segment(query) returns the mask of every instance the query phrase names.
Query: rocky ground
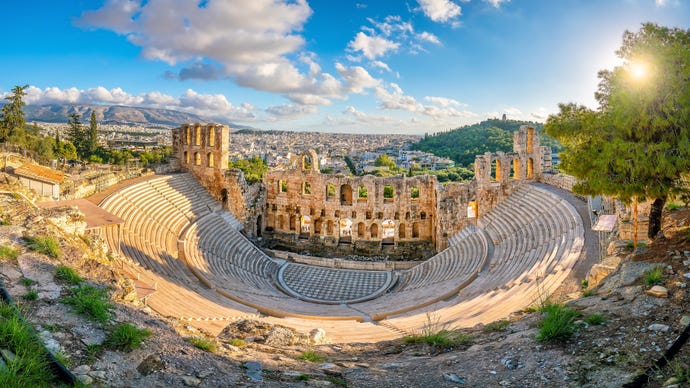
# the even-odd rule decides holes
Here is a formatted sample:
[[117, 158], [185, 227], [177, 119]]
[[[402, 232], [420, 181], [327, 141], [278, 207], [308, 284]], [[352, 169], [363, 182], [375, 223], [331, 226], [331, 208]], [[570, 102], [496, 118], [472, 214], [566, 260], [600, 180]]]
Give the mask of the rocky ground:
[[[400, 340], [371, 344], [313, 344], [324, 342], [323, 333], [301, 334], [286, 328], [248, 321], [231, 323], [217, 338], [207, 337], [193, 327], [159, 316], [132, 297], [131, 286], [120, 276], [99, 242], [61, 232], [70, 217], [54, 213], [41, 213], [13, 196], [0, 194], [0, 245], [18, 248], [21, 252], [17, 259], [0, 261], [0, 278], [48, 348], [62, 356], [74, 374], [89, 385], [114, 387], [197, 386], [350, 386], [354, 387], [487, 386], [538, 387], [570, 386], [619, 387], [652, 365], [679, 335], [690, 320], [688, 309], [690, 273], [690, 211], [669, 212], [665, 220], [664, 236], [633, 256], [622, 245], [615, 254], [622, 258], [620, 269], [586, 292], [583, 297], [567, 303], [582, 312], [576, 333], [563, 343], [548, 344], [535, 341], [542, 313], [525, 311], [513, 313], [506, 327], [463, 329], [467, 337], [464, 343], [450, 348], [410, 343]], [[54, 278], [55, 268], [61, 264], [70, 266], [91, 283], [110, 287], [115, 307], [112, 320], [105, 323], [94, 323], [77, 314], [61, 300], [71, 287]], [[110, 327], [117, 322], [128, 322], [151, 331], [153, 335], [137, 349], [128, 352], [107, 350], [101, 346]], [[20, 237], [38, 233], [59, 238], [63, 254], [57, 259], [31, 252]], [[690, 364], [690, 344], [686, 344], [669, 366], [654, 373], [652, 386], [673, 385], [672, 376]], [[663, 269], [662, 285], [668, 295], [647, 295], [649, 288], [644, 282], [644, 273], [657, 265]], [[191, 337], [204, 337], [216, 346], [214, 351], [201, 350], [188, 342]], [[586, 324], [586, 317], [601, 313], [605, 320], [602, 325]], [[23, 296], [34, 290], [39, 297], [35, 300], [26, 300]]]

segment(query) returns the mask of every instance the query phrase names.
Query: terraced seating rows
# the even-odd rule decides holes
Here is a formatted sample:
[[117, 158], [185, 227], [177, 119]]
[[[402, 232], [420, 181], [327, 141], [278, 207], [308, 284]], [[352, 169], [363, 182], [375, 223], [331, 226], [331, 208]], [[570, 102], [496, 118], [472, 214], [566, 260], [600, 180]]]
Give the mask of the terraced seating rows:
[[[397, 282], [385, 293], [374, 299], [346, 304], [317, 304], [297, 299], [282, 292], [275, 284], [279, 268], [291, 264], [269, 258], [240, 233], [241, 224], [229, 213], [220, 211], [220, 207], [188, 173], [156, 178], [127, 187], [105, 199], [101, 205], [124, 220], [121, 245], [123, 254], [132, 259], [131, 266], [156, 286], [156, 293], [148, 298], [149, 305], [163, 314], [195, 322], [219, 331], [227, 320], [247, 316], [302, 328], [331, 327], [339, 333], [333, 337], [343, 341], [394, 338], [402, 333], [421, 329], [427, 322], [427, 312], [439, 316], [441, 324], [469, 325], [495, 320], [550, 294], [568, 274], [580, 255], [584, 231], [581, 220], [570, 204], [547, 191], [528, 185], [522, 187], [493, 210], [479, 219], [476, 227], [469, 227], [449, 239], [449, 248], [416, 267], [398, 273]], [[116, 228], [107, 228], [105, 238], [115, 250], [119, 241]], [[315, 287], [319, 287], [318, 279], [304, 279]], [[259, 318], [257, 313], [269, 314], [274, 318]], [[356, 323], [371, 320], [375, 323]]]

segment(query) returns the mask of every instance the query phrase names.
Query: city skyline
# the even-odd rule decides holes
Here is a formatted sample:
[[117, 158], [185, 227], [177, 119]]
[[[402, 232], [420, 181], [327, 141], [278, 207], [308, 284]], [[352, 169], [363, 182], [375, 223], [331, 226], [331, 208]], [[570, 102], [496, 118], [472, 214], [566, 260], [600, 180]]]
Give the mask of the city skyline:
[[447, 130], [505, 114], [512, 119], [542, 121], [551, 113], [556, 113], [558, 102], [574, 102], [595, 108], [596, 72], [619, 64], [615, 54], [625, 30], [637, 31], [644, 21], [686, 29], [690, 24], [690, 5], [680, 0], [643, 0], [530, 2], [515, 0], [412, 0], [406, 3], [373, 1], [337, 2], [258, 0], [248, 5], [243, 1], [111, 0], [96, 2], [25, 2], [5, 5], [7, 20], [0, 29], [5, 38], [0, 56], [0, 96], [6, 96], [14, 85], [30, 85], [25, 99], [28, 104], [69, 103], [115, 104], [186, 111], [226, 123], [235, 123], [263, 129], [333, 132], [417, 134]]

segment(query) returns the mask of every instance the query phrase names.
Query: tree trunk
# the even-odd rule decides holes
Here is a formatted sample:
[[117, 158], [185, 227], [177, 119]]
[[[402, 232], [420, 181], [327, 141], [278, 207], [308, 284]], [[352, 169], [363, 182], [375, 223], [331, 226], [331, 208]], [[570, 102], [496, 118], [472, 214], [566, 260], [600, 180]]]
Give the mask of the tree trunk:
[[649, 215], [649, 221], [648, 236], [650, 240], [654, 239], [661, 229], [662, 213], [665, 203], [667, 199], [667, 196], [663, 196], [655, 199], [651, 207]]

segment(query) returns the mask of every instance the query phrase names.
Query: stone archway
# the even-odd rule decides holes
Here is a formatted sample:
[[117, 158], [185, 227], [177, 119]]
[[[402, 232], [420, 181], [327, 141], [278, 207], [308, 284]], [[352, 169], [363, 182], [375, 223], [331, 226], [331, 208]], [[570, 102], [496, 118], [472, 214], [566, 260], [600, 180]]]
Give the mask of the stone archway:
[[385, 219], [381, 224], [382, 228], [382, 244], [394, 244], [395, 232], [395, 222], [389, 219]]
[[340, 190], [341, 205], [352, 205], [352, 196], [353, 192], [352, 188], [349, 184], [348, 184], [341, 185]]

